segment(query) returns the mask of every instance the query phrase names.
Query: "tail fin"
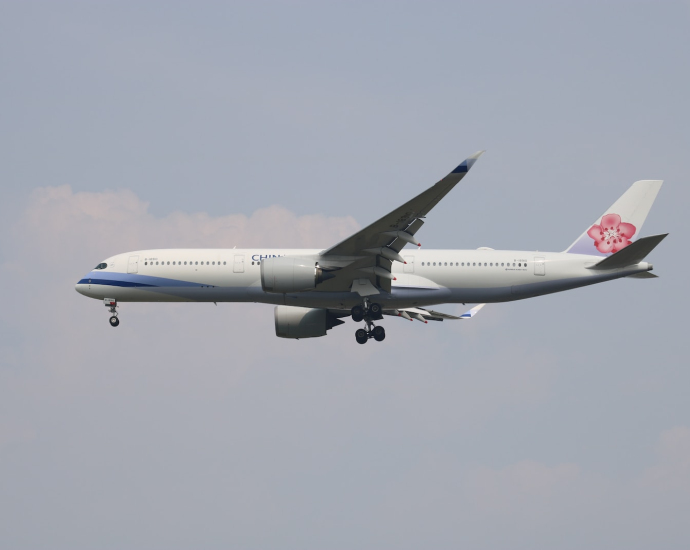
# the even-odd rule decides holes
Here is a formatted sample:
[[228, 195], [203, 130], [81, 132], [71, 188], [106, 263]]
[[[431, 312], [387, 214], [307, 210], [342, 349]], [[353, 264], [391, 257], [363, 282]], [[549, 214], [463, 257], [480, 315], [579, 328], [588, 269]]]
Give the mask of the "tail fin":
[[591, 226], [565, 251], [569, 253], [607, 256], [620, 250], [631, 244], [632, 241], [638, 238], [643, 224], [663, 182], [659, 180], [642, 180], [636, 182]]

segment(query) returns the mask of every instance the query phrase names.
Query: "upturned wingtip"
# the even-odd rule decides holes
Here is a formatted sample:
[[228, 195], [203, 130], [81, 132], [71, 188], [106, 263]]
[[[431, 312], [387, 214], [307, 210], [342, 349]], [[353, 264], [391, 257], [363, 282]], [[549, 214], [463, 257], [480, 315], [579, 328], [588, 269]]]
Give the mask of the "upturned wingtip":
[[486, 151], [482, 150], [477, 152], [470, 156], [454, 169], [452, 173], [464, 173], [468, 172], [473, 165], [476, 161], [476, 160]]

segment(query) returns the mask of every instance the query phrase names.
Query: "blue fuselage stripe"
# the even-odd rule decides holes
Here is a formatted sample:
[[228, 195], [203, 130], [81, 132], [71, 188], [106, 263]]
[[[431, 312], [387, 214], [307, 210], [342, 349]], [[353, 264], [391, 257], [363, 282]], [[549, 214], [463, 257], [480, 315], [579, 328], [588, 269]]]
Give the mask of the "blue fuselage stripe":
[[124, 281], [112, 279], [81, 279], [78, 284], [90, 284], [111, 286], [126, 287], [155, 287], [158, 285], [147, 284], [139, 282]]
[[135, 274], [108, 272], [95, 273], [93, 272], [80, 280], [78, 284], [87, 284], [122, 287], [198, 287], [202, 286], [200, 283], [159, 277]]

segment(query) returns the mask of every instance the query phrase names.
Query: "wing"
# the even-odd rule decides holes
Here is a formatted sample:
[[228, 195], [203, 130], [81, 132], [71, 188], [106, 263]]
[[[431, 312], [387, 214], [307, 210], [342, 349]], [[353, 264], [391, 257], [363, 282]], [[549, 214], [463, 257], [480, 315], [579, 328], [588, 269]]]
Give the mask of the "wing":
[[479, 151], [465, 160], [449, 174], [437, 183], [406, 203], [334, 246], [320, 253], [320, 265], [327, 270], [332, 268], [334, 277], [318, 286], [320, 291], [351, 290], [356, 291], [363, 295], [371, 295], [379, 292], [378, 287], [390, 292], [392, 276], [391, 271], [392, 261], [405, 262], [399, 253], [406, 244], [420, 245], [414, 236], [424, 223], [423, 219], [437, 203], [446, 196], [465, 175], [483, 152]]
[[416, 319], [425, 323], [429, 320], [437, 321], [450, 320], [463, 320], [472, 318], [480, 310], [486, 305], [484, 304], [479, 304], [468, 311], [459, 317], [444, 313], [431, 310], [427, 310], [423, 308], [408, 308], [388, 310], [383, 311], [384, 315], [399, 316], [411, 320]]

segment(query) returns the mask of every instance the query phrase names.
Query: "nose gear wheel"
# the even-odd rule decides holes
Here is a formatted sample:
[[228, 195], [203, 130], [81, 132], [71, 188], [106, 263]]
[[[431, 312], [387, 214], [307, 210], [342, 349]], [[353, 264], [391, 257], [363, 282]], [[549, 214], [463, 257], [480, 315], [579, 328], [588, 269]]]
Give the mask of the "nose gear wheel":
[[117, 327], [119, 324], [117, 309], [117, 303], [115, 299], [104, 299], [104, 305], [109, 309], [107, 310], [111, 313], [111, 317], [109, 319], [110, 325], [113, 327]]

